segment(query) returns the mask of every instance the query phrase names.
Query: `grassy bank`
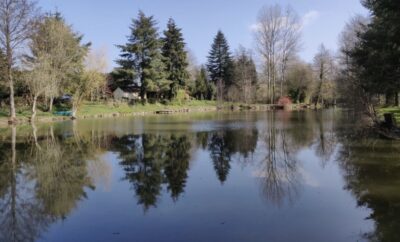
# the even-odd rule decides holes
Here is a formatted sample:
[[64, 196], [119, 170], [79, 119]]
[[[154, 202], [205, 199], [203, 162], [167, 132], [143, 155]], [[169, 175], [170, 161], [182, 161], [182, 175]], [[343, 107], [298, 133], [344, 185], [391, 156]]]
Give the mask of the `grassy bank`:
[[[190, 111], [198, 111], [211, 110], [216, 107], [216, 101], [205, 101], [193, 100], [186, 102], [173, 102], [166, 104], [157, 103], [151, 104], [141, 104], [129, 105], [125, 103], [114, 103], [112, 102], [108, 103], [86, 102], [81, 106], [78, 112], [78, 118], [106, 116], [145, 114], [150, 114], [160, 110], [180, 110], [187, 109]], [[68, 117], [64, 117], [51, 113], [38, 110], [37, 115], [37, 121], [53, 121], [70, 119]], [[20, 124], [28, 122], [32, 113], [29, 106], [17, 107], [17, 118]], [[7, 125], [8, 119], [8, 110], [4, 109], [0, 109], [0, 125]]]
[[385, 113], [393, 113], [397, 122], [400, 122], [400, 107], [389, 107], [385, 108], [382, 108], [378, 109], [379, 114], [382, 115]]
[[[178, 112], [179, 111], [199, 112], [208, 111], [215, 111], [217, 107], [216, 101], [210, 101], [190, 100], [192, 101], [178, 102], [171, 102], [167, 104], [156, 103], [152, 104], [141, 104], [129, 105], [126, 103], [121, 103], [111, 102], [107, 103], [103, 102], [86, 102], [78, 109], [78, 119], [110, 117], [114, 116], [147, 115], [153, 114], [157, 111], [162, 111], [169, 110]], [[270, 110], [270, 105], [266, 104], [251, 104], [249, 105], [240, 103], [224, 102], [222, 108], [228, 110]], [[53, 113], [40, 111], [38, 108], [37, 115], [37, 122], [47, 122], [69, 120], [71, 117], [57, 115]], [[17, 107], [17, 116], [18, 124], [28, 123], [32, 114], [30, 106]], [[8, 125], [8, 110], [4, 109], [0, 109], [0, 126], [4, 126]], [[293, 110], [302, 109], [303, 105], [293, 105]], [[66, 110], [59, 109], [54, 111], [64, 111]]]

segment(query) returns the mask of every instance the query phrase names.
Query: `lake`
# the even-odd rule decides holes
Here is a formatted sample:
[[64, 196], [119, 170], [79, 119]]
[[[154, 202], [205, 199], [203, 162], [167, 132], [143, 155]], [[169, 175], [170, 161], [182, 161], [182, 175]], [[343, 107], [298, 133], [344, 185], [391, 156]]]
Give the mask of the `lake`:
[[332, 109], [323, 111], [275, 112], [223, 112], [165, 116], [133, 117], [75, 121], [0, 129], [0, 241], [223, 241], [400, 241], [400, 143], [360, 136], [357, 119], [353, 113]]

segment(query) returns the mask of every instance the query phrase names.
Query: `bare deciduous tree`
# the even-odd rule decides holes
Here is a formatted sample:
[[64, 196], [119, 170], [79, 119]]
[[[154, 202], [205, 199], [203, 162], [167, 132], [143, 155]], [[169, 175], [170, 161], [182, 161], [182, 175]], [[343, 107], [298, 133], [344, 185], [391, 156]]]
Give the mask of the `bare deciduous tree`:
[[91, 100], [98, 99], [101, 93], [105, 94], [104, 93], [107, 82], [106, 77], [106, 73], [108, 69], [109, 65], [107, 55], [107, 50], [104, 48], [99, 48], [101, 49], [91, 50], [86, 58], [85, 63], [85, 74], [86, 80], [90, 82], [90, 86], [91, 86], [89, 95]]
[[14, 97], [14, 89], [13, 70], [18, 58], [18, 51], [23, 49], [24, 44], [26, 44], [26, 40], [29, 38], [37, 11], [35, 2], [28, 0], [0, 0], [0, 47], [5, 50], [6, 60], [6, 71], [7, 73], [6, 78], [9, 84], [10, 96], [10, 122], [15, 123], [16, 121], [16, 115]]
[[332, 85], [335, 69], [334, 64], [334, 60], [333, 56], [329, 50], [325, 48], [324, 44], [321, 44], [317, 53], [314, 58], [314, 62], [313, 64], [317, 82], [316, 85], [315, 95], [314, 102], [315, 108], [320, 103], [324, 106], [324, 98], [326, 98], [330, 95], [326, 92], [330, 92], [335, 89]]
[[234, 87], [237, 93], [237, 94], [233, 96], [232, 100], [236, 101], [240, 100], [246, 103], [250, 103], [254, 100], [255, 96], [255, 92], [257, 81], [257, 73], [255, 64], [253, 60], [251, 51], [246, 49], [240, 45], [235, 54], [234, 61], [235, 68], [234, 83]]
[[283, 95], [283, 82], [285, 82], [288, 63], [291, 58], [295, 56], [299, 49], [301, 32], [301, 23], [296, 13], [289, 7], [284, 10], [278, 5], [274, 5], [272, 6], [266, 6], [261, 9], [258, 16], [258, 21], [255, 30], [255, 37], [258, 50], [265, 64], [265, 71], [268, 89], [268, 95], [271, 103], [274, 103], [275, 99], [277, 82], [280, 81], [280, 95]]
[[360, 41], [360, 35], [366, 31], [370, 19], [360, 15], [357, 15], [350, 20], [345, 26], [339, 37], [339, 52], [338, 56], [339, 62], [339, 71], [337, 79], [338, 85], [338, 91], [341, 97], [349, 107], [351, 107], [357, 110], [362, 110], [376, 123], [378, 118], [375, 111], [374, 105], [375, 100], [368, 95], [364, 90], [362, 86], [363, 81], [359, 77], [360, 68], [354, 66], [351, 53], [356, 46]]
[[27, 72], [25, 79], [26, 79], [26, 83], [29, 88], [33, 99], [32, 106], [32, 111], [31, 122], [33, 123], [35, 120], [37, 112], [37, 101], [40, 96], [44, 94], [51, 84], [52, 77], [51, 76], [51, 64], [49, 61], [50, 57], [40, 56], [35, 63], [31, 63], [29, 67], [31, 70]]

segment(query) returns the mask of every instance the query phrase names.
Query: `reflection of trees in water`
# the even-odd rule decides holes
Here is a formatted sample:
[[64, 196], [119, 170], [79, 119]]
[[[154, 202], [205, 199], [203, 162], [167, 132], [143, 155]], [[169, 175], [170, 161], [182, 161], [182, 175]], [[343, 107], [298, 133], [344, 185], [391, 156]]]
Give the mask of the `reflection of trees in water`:
[[189, 161], [190, 157], [188, 152], [191, 148], [187, 136], [176, 137], [176, 136], [172, 134], [170, 143], [169, 148], [166, 153], [165, 176], [167, 181], [168, 187], [167, 187], [170, 192], [173, 199], [177, 200], [180, 194], [184, 192], [184, 188], [186, 184], [187, 174], [189, 167]]
[[230, 129], [218, 131], [210, 134], [210, 138], [208, 146], [208, 149], [218, 178], [221, 183], [225, 182], [228, 176], [231, 166], [232, 158], [236, 153], [240, 163], [247, 163], [249, 158], [252, 158], [252, 154], [254, 153], [257, 145], [258, 135], [258, 131], [253, 128], [243, 128], [245, 129], [229, 130]]
[[228, 143], [229, 143], [227, 139], [226, 138], [225, 132], [221, 131], [216, 133], [211, 136], [211, 139], [209, 145], [209, 149], [212, 161], [213, 161], [214, 167], [215, 170], [218, 178], [221, 183], [224, 183], [226, 180], [230, 170], [231, 153], [229, 149]]
[[375, 224], [375, 230], [364, 234], [365, 239], [371, 241], [400, 241], [400, 233], [399, 235], [400, 224], [400, 160], [398, 155], [400, 151], [400, 145], [397, 141], [393, 142], [383, 140], [361, 137], [359, 135], [364, 133], [359, 130], [355, 131], [353, 126], [346, 129], [338, 130], [337, 131], [341, 145], [337, 160], [343, 171], [343, 175], [346, 183], [345, 189], [349, 190], [357, 200], [359, 206], [365, 207], [371, 209], [371, 215], [367, 218], [373, 220]]
[[21, 145], [16, 142], [16, 127], [11, 127], [11, 133], [10, 142], [1, 144], [3, 149], [11, 152], [1, 157], [0, 166], [0, 241], [34, 241], [40, 234], [49, 220], [43, 214], [43, 207], [36, 200], [31, 198], [32, 187], [28, 185], [29, 181], [27, 181], [26, 172], [24, 165], [19, 159], [17, 161], [17, 151], [21, 149]]
[[143, 205], [145, 211], [152, 206], [156, 206], [157, 200], [161, 192], [161, 188], [162, 184], [166, 184], [169, 191], [170, 191], [172, 199], [177, 200], [184, 190], [186, 184], [187, 174], [189, 167], [189, 161], [190, 157], [189, 153], [191, 146], [188, 136], [144, 134], [142, 135], [131, 135], [120, 138], [116, 138], [113, 142], [113, 149], [120, 153], [121, 164], [125, 171], [125, 179], [131, 183], [138, 199], [138, 203]]
[[[325, 112], [321, 112], [315, 113], [315, 117], [318, 127], [318, 137], [316, 141], [316, 154], [321, 160], [322, 166], [326, 166], [330, 159], [334, 153], [337, 142], [334, 130], [334, 124], [332, 114], [333, 110]], [[325, 115], [329, 115], [329, 118], [326, 118]]]
[[61, 144], [58, 140], [54, 139], [50, 136], [43, 140], [40, 151], [33, 154], [33, 162], [34, 167], [31, 173], [32, 179], [35, 179], [36, 186], [35, 187], [37, 199], [42, 200], [44, 206], [47, 211], [56, 218], [63, 218], [75, 208], [78, 201], [86, 197], [86, 193], [84, 189], [88, 187], [93, 188], [91, 181], [87, 173], [86, 162], [90, 157], [91, 146], [82, 142], [78, 144], [74, 142], [64, 142]]
[[260, 163], [260, 169], [255, 175], [260, 178], [262, 191], [267, 200], [278, 206], [282, 205], [287, 198], [291, 202], [297, 197], [299, 193], [300, 177], [298, 165], [298, 162], [295, 157], [296, 150], [290, 145], [289, 138], [284, 128], [276, 124], [275, 113], [271, 113], [268, 119], [268, 123], [263, 138], [265, 149], [263, 149], [266, 153]]
[[0, 241], [35, 241], [47, 227], [51, 223], [66, 216], [75, 208], [77, 201], [85, 197], [84, 188], [92, 186], [87, 175], [85, 160], [93, 154], [93, 149], [88, 146], [76, 148], [78, 144], [69, 140], [54, 136], [52, 131], [38, 136], [36, 127], [33, 127], [32, 139], [28, 136], [16, 138], [16, 128], [13, 126], [9, 144], [5, 141], [1, 144], [9, 153], [1, 157], [0, 164]]

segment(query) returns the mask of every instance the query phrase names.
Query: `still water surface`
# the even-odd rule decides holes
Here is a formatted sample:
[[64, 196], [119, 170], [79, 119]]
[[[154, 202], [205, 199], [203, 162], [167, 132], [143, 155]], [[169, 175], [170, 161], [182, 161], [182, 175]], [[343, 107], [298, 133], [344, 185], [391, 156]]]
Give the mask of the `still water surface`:
[[352, 119], [353, 115], [336, 110], [321, 111], [283, 112], [213, 113], [170, 116], [92, 120], [13, 128], [0, 130], [0, 241], [230, 241], [400, 241], [400, 144], [377, 139], [368, 139], [355, 136], [356, 124]]

